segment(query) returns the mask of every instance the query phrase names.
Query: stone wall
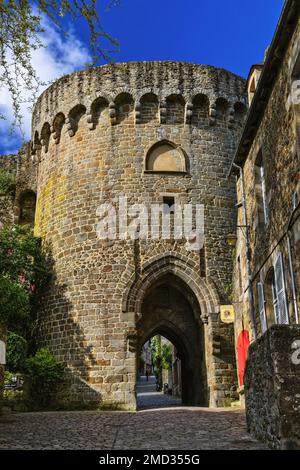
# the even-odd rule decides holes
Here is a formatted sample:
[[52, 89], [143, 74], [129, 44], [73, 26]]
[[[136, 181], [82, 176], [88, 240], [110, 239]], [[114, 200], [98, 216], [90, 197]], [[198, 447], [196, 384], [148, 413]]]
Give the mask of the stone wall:
[[245, 393], [247, 406], [246, 410], [248, 431], [258, 439], [265, 442], [274, 449], [300, 449], [300, 326], [273, 325], [266, 333], [250, 346], [245, 375]]
[[[63, 77], [46, 90], [38, 101], [33, 114], [32, 151], [39, 166], [38, 179], [38, 196], [35, 226], [36, 234], [41, 235], [52, 251], [55, 275], [45, 298], [40, 320], [40, 343], [48, 345], [58, 359], [67, 363], [71, 385], [62, 400], [91, 402], [135, 408], [136, 356], [142, 330], [140, 323], [146, 313], [143, 302], [147, 295], [168, 276], [180, 281], [182, 294], [190, 304], [199, 330], [204, 331], [202, 350], [206, 351], [197, 368], [206, 368], [208, 404], [220, 406], [233, 397], [236, 377], [232, 342], [229, 359], [231, 333], [223, 342], [219, 313], [219, 304], [228, 302], [226, 287], [230, 282], [232, 269], [231, 255], [224, 238], [235, 218], [235, 183], [226, 179], [238, 135], [245, 117], [244, 80], [224, 70], [206, 66], [171, 62], [141, 62], [105, 66]], [[200, 250], [189, 250], [184, 240], [101, 240], [96, 236], [97, 209], [104, 201], [117, 205], [119, 194], [128, 196], [128, 204], [143, 203], [149, 207], [154, 203], [162, 203], [165, 196], [173, 196], [178, 203], [202, 203], [205, 207], [205, 247]], [[153, 144], [167, 144], [186, 158], [186, 163], [176, 172], [147, 171], [146, 159]], [[179, 330], [174, 323], [162, 318], [158, 327], [188, 351], [189, 338], [184, 329]]]
[[29, 192], [37, 193], [37, 164], [33, 162], [31, 152], [30, 143], [28, 143], [23, 145], [17, 155], [6, 155], [0, 156], [0, 167], [7, 171], [14, 176], [15, 182], [13, 190], [5, 194], [0, 194], [0, 224], [3, 226], [9, 224], [18, 223], [22, 204], [23, 195]]
[[[14, 208], [15, 190], [13, 187], [10, 192], [4, 191], [6, 192], [2, 192], [0, 187], [0, 230], [4, 225], [13, 223], [14, 219]], [[17, 165], [17, 159], [16, 155], [0, 155], [0, 168], [6, 171], [16, 179]]]
[[[300, 21], [280, 62], [278, 73], [274, 74], [275, 80], [261, 120], [257, 119], [257, 127], [253, 132], [254, 138], [250, 149], [243, 163], [248, 223], [250, 227], [251, 266], [256, 318], [257, 336], [261, 335], [262, 329], [259, 313], [257, 286], [259, 282], [263, 282], [266, 305], [267, 326], [270, 327], [275, 321], [273, 302], [268, 279], [280, 253], [282, 252], [286, 295], [290, 324], [297, 323], [295, 304], [300, 312], [300, 244], [300, 231], [299, 208], [293, 213], [293, 197], [296, 193], [300, 194], [300, 154], [297, 148], [297, 132], [298, 112], [291, 99], [293, 76], [299, 52], [300, 36]], [[252, 338], [246, 257], [245, 234], [243, 230], [238, 230], [233, 282], [236, 315], [235, 330], [236, 339], [242, 330], [247, 330]], [[256, 173], [255, 165], [261, 152], [264, 171], [268, 217], [267, 224], [261, 220], [261, 197], [258, 197]], [[295, 298], [292, 287], [292, 278], [288, 252], [288, 236], [291, 244], [291, 255], [296, 288]], [[237, 200], [242, 202], [242, 192], [241, 179], [237, 177]], [[241, 207], [237, 219], [238, 225], [244, 225], [243, 210]], [[266, 93], [270, 84], [266, 84]]]

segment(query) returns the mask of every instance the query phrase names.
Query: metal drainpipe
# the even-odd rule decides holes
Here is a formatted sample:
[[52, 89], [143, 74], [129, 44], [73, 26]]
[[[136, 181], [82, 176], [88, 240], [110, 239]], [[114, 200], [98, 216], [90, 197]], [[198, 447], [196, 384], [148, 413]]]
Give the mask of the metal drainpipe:
[[242, 191], [242, 203], [244, 219], [245, 230], [246, 250], [247, 263], [248, 285], [249, 297], [250, 307], [250, 311], [252, 327], [252, 334], [254, 342], [257, 338], [256, 325], [256, 320], [254, 302], [254, 298], [252, 280], [251, 259], [250, 238], [248, 222], [247, 217], [247, 211], [245, 191], [244, 177], [243, 168], [234, 163], [232, 165], [239, 170], [240, 174]]
[[296, 293], [295, 280], [293, 268], [292, 257], [291, 250], [291, 246], [290, 237], [288, 233], [287, 236], [287, 244], [288, 252], [289, 266], [291, 278], [292, 288], [293, 300], [296, 323], [299, 324], [299, 319], [297, 301]]

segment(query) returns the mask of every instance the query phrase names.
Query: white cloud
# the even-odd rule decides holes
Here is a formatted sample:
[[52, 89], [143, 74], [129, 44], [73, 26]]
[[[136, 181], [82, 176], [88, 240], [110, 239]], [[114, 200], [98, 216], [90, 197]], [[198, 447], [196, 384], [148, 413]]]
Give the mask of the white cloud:
[[[43, 47], [32, 52], [32, 64], [40, 80], [48, 84], [40, 87], [39, 94], [48, 87], [50, 82], [63, 75], [83, 68], [90, 59], [89, 51], [84, 43], [77, 38], [73, 30], [69, 29], [67, 37], [63, 36], [47, 19], [43, 19], [43, 24], [45, 31], [41, 36]], [[6, 119], [0, 121], [0, 154], [7, 154], [16, 152], [21, 144], [21, 133], [15, 133], [13, 136], [9, 134], [9, 130], [13, 121], [13, 113], [11, 103], [11, 99], [7, 89], [2, 88], [0, 91], [0, 113], [4, 115]], [[31, 129], [31, 113], [28, 108], [28, 104], [25, 103], [21, 106], [23, 118], [23, 126], [26, 140], [30, 139]], [[29, 94], [24, 92], [22, 97], [26, 100], [31, 100]]]

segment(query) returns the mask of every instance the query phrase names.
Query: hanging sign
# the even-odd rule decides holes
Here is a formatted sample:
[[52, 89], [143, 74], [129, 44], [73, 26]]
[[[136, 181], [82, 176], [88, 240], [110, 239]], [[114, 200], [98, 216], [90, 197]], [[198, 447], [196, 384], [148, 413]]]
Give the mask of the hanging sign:
[[223, 305], [221, 306], [220, 307], [220, 316], [221, 320], [223, 323], [227, 323], [229, 324], [234, 322], [234, 317], [235, 317], [233, 305]]

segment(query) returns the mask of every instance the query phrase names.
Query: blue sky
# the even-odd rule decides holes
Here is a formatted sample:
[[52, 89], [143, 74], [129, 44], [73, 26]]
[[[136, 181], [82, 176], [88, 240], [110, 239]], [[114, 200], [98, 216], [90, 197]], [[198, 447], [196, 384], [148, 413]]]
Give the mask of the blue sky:
[[[120, 5], [107, 11], [105, 9], [106, 0], [99, 0], [101, 17], [105, 30], [120, 41], [120, 52], [112, 56], [116, 62], [139, 60], [174, 60], [208, 64], [224, 68], [246, 77], [251, 64], [263, 61], [265, 50], [271, 41], [285, 0], [121, 0]], [[40, 72], [41, 79], [47, 82], [83, 67], [88, 55], [88, 33], [81, 20], [75, 25], [66, 24], [70, 31], [70, 37], [63, 40], [55, 29], [48, 22], [44, 39], [46, 47], [34, 53], [33, 63]], [[3, 88], [0, 92], [0, 111], [7, 117], [7, 121], [0, 121], [0, 154], [16, 152], [21, 142], [20, 135], [10, 136], [8, 132], [12, 117], [8, 93]], [[25, 104], [23, 108], [25, 137], [30, 139], [30, 115]]]
[[103, 16], [105, 28], [114, 36], [118, 38], [121, 44], [121, 52], [115, 56], [118, 61], [139, 60], [179, 60], [212, 65], [226, 68], [245, 77], [251, 65], [263, 60], [265, 50], [270, 43], [283, 6], [284, 0], [121, 0], [121, 5], [112, 9]]

